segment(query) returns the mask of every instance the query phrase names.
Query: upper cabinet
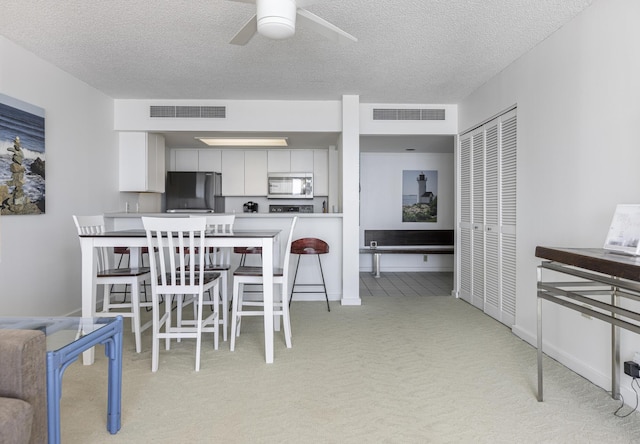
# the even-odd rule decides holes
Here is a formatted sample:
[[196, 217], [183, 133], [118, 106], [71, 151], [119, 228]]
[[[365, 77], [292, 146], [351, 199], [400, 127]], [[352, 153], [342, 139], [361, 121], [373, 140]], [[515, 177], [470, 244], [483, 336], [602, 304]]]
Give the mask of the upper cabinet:
[[119, 137], [119, 190], [125, 192], [152, 192], [163, 193], [165, 189], [165, 145], [164, 136], [157, 134], [142, 132], [120, 132]]
[[222, 172], [222, 167], [221, 150], [198, 150], [198, 167], [197, 171], [208, 172]]
[[312, 150], [313, 158], [314, 190], [314, 196], [329, 196], [329, 167], [328, 150]]
[[268, 172], [291, 172], [291, 150], [268, 150], [268, 163], [267, 168]]
[[275, 149], [269, 150], [243, 149], [172, 149], [170, 159], [172, 171], [209, 171], [222, 172], [222, 190], [224, 196], [267, 196], [267, 176], [269, 172], [279, 172], [314, 173], [314, 196], [329, 196], [329, 180], [328, 149]]
[[290, 163], [290, 172], [300, 173], [304, 173], [313, 172], [314, 160], [314, 150], [291, 150]]
[[171, 155], [172, 155], [173, 171], [191, 171], [214, 172], [221, 172], [222, 168], [222, 162], [221, 158], [222, 151], [213, 149], [173, 149]]
[[245, 176], [245, 152], [238, 150], [223, 150], [221, 154], [222, 162], [222, 192], [223, 196], [244, 196]]
[[267, 151], [261, 150], [248, 150], [244, 152], [244, 176], [245, 180], [244, 191], [244, 195], [251, 196], [264, 196], [268, 194], [267, 173]]
[[303, 172], [313, 172], [314, 158], [314, 150], [268, 150], [268, 172], [294, 172], [298, 173]]

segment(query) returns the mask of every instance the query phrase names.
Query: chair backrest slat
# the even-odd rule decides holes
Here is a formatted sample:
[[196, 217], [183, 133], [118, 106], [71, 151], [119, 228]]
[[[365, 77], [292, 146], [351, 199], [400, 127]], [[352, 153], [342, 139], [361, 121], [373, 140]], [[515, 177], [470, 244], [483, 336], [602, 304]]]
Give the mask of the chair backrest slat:
[[154, 251], [150, 258], [152, 277], [152, 290], [158, 294], [195, 294], [202, 291], [204, 282], [201, 278], [204, 274], [199, 271], [204, 269], [204, 255], [198, 255], [196, 251], [204, 251], [206, 221], [204, 217], [194, 218], [165, 218], [141, 217], [146, 232], [149, 251]]
[[[105, 232], [104, 219], [103, 215], [89, 216], [79, 216], [73, 215], [73, 219], [77, 229], [78, 235], [93, 234], [100, 234]], [[103, 248], [97, 248], [97, 267], [99, 272], [110, 268], [110, 260], [107, 248], [101, 247]]]
[[217, 234], [229, 233], [233, 233], [233, 227], [235, 220], [235, 214], [227, 215], [221, 215], [207, 215], [206, 218], [207, 231], [210, 231]]
[[[235, 214], [228, 215], [226, 214], [218, 214], [214, 215], [206, 215], [206, 226], [207, 232], [211, 232], [215, 234], [220, 234], [233, 233], [233, 228], [235, 220]], [[205, 257], [205, 266], [218, 266], [225, 265], [230, 263], [231, 252], [231, 248], [209, 248]], [[199, 217], [193, 215], [190, 217]]]
[[297, 216], [293, 217], [290, 228], [287, 243], [285, 247], [283, 266], [283, 273], [287, 273], [289, 267], [289, 263], [291, 254], [291, 245], [293, 240], [293, 236], [294, 230], [297, 220]]

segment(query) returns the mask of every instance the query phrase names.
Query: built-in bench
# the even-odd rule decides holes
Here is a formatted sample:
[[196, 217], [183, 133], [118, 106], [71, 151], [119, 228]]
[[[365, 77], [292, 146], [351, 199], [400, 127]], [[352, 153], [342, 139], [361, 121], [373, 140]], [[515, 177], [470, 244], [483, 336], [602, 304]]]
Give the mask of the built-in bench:
[[380, 258], [382, 254], [454, 254], [454, 230], [365, 230], [364, 235], [364, 247], [359, 249], [361, 254], [372, 254], [372, 271], [375, 277], [380, 277]]

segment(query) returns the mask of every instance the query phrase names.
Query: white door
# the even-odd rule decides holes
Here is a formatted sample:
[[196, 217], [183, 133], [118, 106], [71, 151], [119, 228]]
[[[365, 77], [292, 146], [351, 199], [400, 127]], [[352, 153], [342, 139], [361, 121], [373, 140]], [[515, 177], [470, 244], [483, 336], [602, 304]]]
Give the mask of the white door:
[[500, 178], [501, 252], [501, 307], [500, 314], [502, 322], [510, 326], [515, 323], [516, 303], [516, 222], [517, 208], [516, 204], [517, 170], [517, 118], [516, 109], [501, 116], [500, 136], [501, 144], [500, 156], [501, 161]]
[[459, 163], [459, 193], [459, 222], [458, 224], [459, 234], [457, 250], [459, 272], [458, 277], [459, 288], [458, 289], [458, 296], [471, 304], [472, 284], [472, 250], [471, 217], [472, 196], [471, 157], [471, 149], [472, 143], [471, 134], [468, 133], [460, 137], [458, 165]]
[[516, 255], [516, 219], [517, 117], [514, 109], [459, 137], [459, 173], [458, 184], [460, 192], [458, 218], [459, 233], [457, 255], [458, 277], [457, 275], [458, 295], [509, 327], [515, 323]]
[[471, 150], [472, 160], [472, 271], [472, 291], [471, 300], [472, 304], [481, 309], [484, 309], [485, 285], [485, 239], [484, 232], [485, 228], [484, 209], [485, 177], [484, 162], [484, 132], [482, 128], [472, 133], [472, 146]]

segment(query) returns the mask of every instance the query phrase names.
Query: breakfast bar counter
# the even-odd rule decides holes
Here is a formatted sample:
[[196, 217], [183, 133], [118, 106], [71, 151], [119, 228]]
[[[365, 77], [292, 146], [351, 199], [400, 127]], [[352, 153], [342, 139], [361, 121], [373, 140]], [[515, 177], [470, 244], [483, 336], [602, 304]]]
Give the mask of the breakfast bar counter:
[[[322, 265], [326, 282], [328, 298], [333, 301], [339, 301], [343, 298], [342, 283], [342, 259], [343, 255], [342, 246], [342, 213], [226, 213], [236, 215], [234, 229], [243, 230], [287, 230], [291, 218], [297, 215], [298, 219], [294, 233], [294, 239], [309, 237], [320, 238], [329, 244], [329, 254], [322, 254]], [[110, 231], [142, 229], [141, 216], [160, 217], [187, 217], [191, 215], [206, 216], [214, 213], [135, 213], [115, 212], [104, 214], [106, 229]], [[320, 279], [317, 261], [304, 260], [301, 260], [296, 282], [316, 282]], [[324, 301], [324, 293], [295, 293], [293, 301]], [[298, 257], [293, 255], [290, 264], [290, 275], [292, 281]], [[235, 254], [232, 257], [232, 270], [239, 265], [240, 256]], [[250, 258], [251, 262], [259, 258]]]

